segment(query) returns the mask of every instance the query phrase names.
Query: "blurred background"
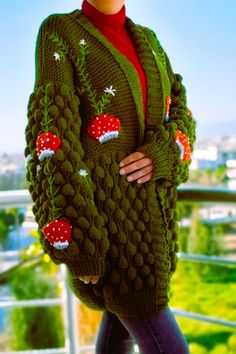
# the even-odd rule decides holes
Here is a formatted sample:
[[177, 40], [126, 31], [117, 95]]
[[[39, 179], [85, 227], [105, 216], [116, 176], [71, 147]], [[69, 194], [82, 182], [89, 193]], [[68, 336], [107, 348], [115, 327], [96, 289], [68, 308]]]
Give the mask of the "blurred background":
[[[170, 296], [170, 304], [189, 342], [192, 354], [236, 354], [236, 271], [236, 109], [234, 93], [236, 81], [236, 4], [235, 0], [196, 1], [192, 0], [148, 0], [142, 1], [126, 0], [127, 15], [137, 22], [153, 29], [169, 57], [175, 72], [181, 73], [188, 95], [188, 104], [197, 122], [197, 140], [191, 166], [190, 178], [187, 184], [179, 187], [179, 260], [178, 269], [173, 278]], [[46, 256], [42, 254], [37, 238], [37, 230], [31, 210], [31, 204], [25, 179], [24, 136], [27, 102], [34, 85], [34, 55], [37, 32], [42, 20], [50, 14], [68, 12], [81, 7], [81, 1], [56, 0], [24, 1], [13, 0], [9, 2], [1, 2], [0, 41], [0, 100], [1, 105], [0, 158], [0, 354], [35, 350], [39, 353], [62, 354], [94, 353], [94, 344], [101, 314], [87, 309], [73, 298], [67, 286], [65, 268], [54, 266]]]

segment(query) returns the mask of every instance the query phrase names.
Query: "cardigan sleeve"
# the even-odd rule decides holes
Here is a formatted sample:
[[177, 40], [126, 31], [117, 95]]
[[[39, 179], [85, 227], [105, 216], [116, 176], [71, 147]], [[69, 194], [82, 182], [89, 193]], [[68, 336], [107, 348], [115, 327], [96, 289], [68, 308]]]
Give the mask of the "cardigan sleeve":
[[27, 168], [26, 177], [28, 181], [30, 194], [34, 203], [33, 210], [39, 230], [40, 241], [44, 250], [55, 263], [65, 263], [74, 276], [89, 275], [103, 275], [105, 270], [105, 256], [109, 246], [107, 231], [104, 225], [103, 217], [99, 214], [94, 197], [94, 187], [89, 168], [84, 161], [84, 152], [80, 140], [80, 134], [82, 122], [79, 111], [79, 101], [73, 82], [73, 66], [67, 53], [68, 48], [65, 44], [57, 42], [58, 38], [52, 42], [51, 35], [56, 32], [63, 33], [63, 24], [59, 22], [57, 17], [51, 16], [41, 26], [38, 36], [36, 47], [36, 77], [34, 90], [30, 97], [28, 105], [28, 122], [26, 128], [26, 144], [25, 155], [27, 159]]
[[[154, 129], [147, 129], [145, 133], [145, 140], [143, 145], [138, 148], [138, 150], [143, 152], [153, 160], [154, 165], [153, 180], [164, 181], [172, 185], [178, 185], [187, 181], [189, 176], [189, 168], [191, 161], [191, 154], [193, 150], [193, 146], [195, 141], [195, 121], [190, 110], [187, 108], [186, 90], [182, 82], [182, 77], [178, 74], [173, 73], [168, 57], [161, 48], [165, 63], [166, 70], [170, 80], [171, 88], [170, 95], [166, 104], [166, 116], [163, 120], [163, 124], [159, 127]], [[160, 48], [159, 41], [157, 46]]]

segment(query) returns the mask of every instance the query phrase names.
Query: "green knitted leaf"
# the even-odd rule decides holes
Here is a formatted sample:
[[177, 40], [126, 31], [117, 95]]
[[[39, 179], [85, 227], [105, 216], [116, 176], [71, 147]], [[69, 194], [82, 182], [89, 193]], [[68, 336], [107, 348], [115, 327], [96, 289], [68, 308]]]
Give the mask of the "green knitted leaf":
[[57, 121], [58, 126], [60, 129], [60, 130], [65, 132], [68, 128], [68, 126], [66, 120], [62, 117], [60, 117]]
[[149, 248], [147, 244], [145, 242], [141, 242], [139, 246], [139, 250], [141, 254], [147, 254], [149, 252]]
[[54, 134], [59, 137], [60, 137], [60, 133], [58, 128], [54, 126], [53, 126], [51, 127], [50, 128], [50, 132]]
[[83, 228], [86, 229], [90, 228], [90, 224], [89, 222], [85, 217], [81, 216], [77, 219], [78, 226]]
[[136, 197], [136, 192], [134, 188], [130, 185], [127, 190], [126, 195], [128, 198], [133, 199]]
[[105, 177], [105, 172], [104, 168], [103, 168], [99, 166], [98, 165], [95, 169], [95, 173], [96, 177], [103, 178]]
[[155, 260], [153, 255], [154, 254], [150, 253], [146, 256], [146, 259], [147, 263], [152, 265], [153, 263], [154, 265]]
[[137, 251], [135, 245], [130, 242], [128, 242], [125, 248], [125, 251], [127, 256], [131, 256], [135, 255], [136, 251]]
[[128, 215], [129, 219], [133, 221], [137, 221], [138, 220], [138, 216], [136, 211], [132, 209], [130, 209], [128, 213]]
[[145, 225], [142, 221], [138, 220], [135, 225], [136, 229], [141, 232], [144, 232], [145, 230]]
[[143, 280], [139, 277], [137, 277], [134, 282], [134, 287], [136, 290], [140, 290], [143, 289]]
[[92, 227], [89, 229], [89, 236], [92, 240], [96, 240], [100, 239], [100, 233], [98, 229], [94, 226], [90, 226]]
[[96, 192], [98, 200], [105, 201], [106, 199], [106, 194], [104, 190], [100, 189]]
[[150, 218], [150, 216], [147, 210], [144, 210], [141, 214], [141, 219], [145, 222], [149, 222]]
[[114, 258], [118, 258], [119, 257], [119, 253], [118, 249], [116, 245], [112, 244], [110, 248], [111, 257]]
[[62, 109], [63, 107], [64, 109], [64, 102], [63, 98], [59, 95], [56, 95], [55, 98], [55, 103], [58, 107]]
[[143, 235], [143, 240], [148, 243], [151, 243], [152, 239], [152, 235], [148, 232], [145, 232], [144, 237]]
[[116, 212], [116, 219], [122, 222], [123, 220], [124, 222], [125, 217], [125, 213], [120, 209], [117, 209]]
[[73, 238], [79, 242], [81, 244], [82, 244], [85, 238], [84, 235], [79, 228], [74, 227], [73, 229], [72, 227], [72, 234]]
[[69, 152], [71, 149], [70, 143], [66, 140], [63, 138], [62, 139], [61, 147], [63, 151], [64, 150], [65, 153]]
[[116, 234], [118, 230], [117, 227], [116, 223], [115, 222], [111, 220], [108, 225], [109, 232], [112, 234]]
[[124, 232], [120, 231], [117, 236], [117, 241], [122, 244], [125, 244], [127, 241], [127, 236]]
[[61, 169], [62, 173], [66, 174], [69, 173], [73, 173], [74, 171], [74, 169], [70, 161], [68, 160], [64, 161], [61, 165]]
[[110, 165], [111, 163], [111, 157], [109, 153], [104, 153], [101, 157], [102, 164], [105, 164]]
[[109, 249], [110, 245], [109, 241], [107, 237], [107, 234], [105, 238], [104, 236], [101, 240], [101, 244], [100, 246], [101, 252], [104, 256]]
[[62, 149], [59, 148], [55, 153], [54, 156], [54, 160], [57, 161], [64, 161], [65, 159], [66, 158], [64, 153]]
[[140, 232], [139, 232], [135, 230], [135, 231], [132, 232], [131, 236], [131, 240], [134, 244], [138, 244], [141, 240], [142, 236], [141, 236]]
[[129, 267], [127, 271], [127, 278], [130, 280], [134, 280], [136, 278], [137, 274], [137, 272], [135, 268], [133, 267]]
[[65, 180], [63, 176], [60, 172], [57, 172], [54, 176], [53, 178], [53, 182], [58, 185], [62, 185], [65, 184]]
[[78, 218], [78, 214], [76, 210], [71, 206], [70, 206], [68, 207], [67, 207], [65, 211], [65, 215], [69, 218]]
[[84, 243], [84, 251], [89, 254], [93, 256], [95, 252], [95, 245], [88, 239], [86, 239]]
[[62, 189], [62, 194], [63, 192], [64, 196], [73, 196], [75, 193], [75, 191], [72, 185], [68, 183], [64, 185]]
[[64, 110], [64, 117], [68, 123], [68, 125], [74, 124], [73, 123], [74, 119], [73, 118], [73, 114], [70, 109], [66, 107]]
[[43, 113], [42, 110], [38, 109], [37, 108], [34, 112], [34, 119], [36, 123], [37, 121], [37, 123], [42, 121], [43, 117]]
[[67, 204], [66, 198], [65, 198], [63, 194], [58, 194], [55, 198], [55, 203], [56, 207], [60, 207], [65, 208]]
[[118, 186], [114, 186], [113, 190], [112, 191], [112, 198], [116, 200], [117, 200], [122, 198], [122, 194], [120, 188]]
[[77, 193], [73, 199], [73, 203], [75, 207], [81, 207], [86, 205], [85, 199], [84, 199], [82, 195], [78, 194]]
[[115, 202], [111, 199], [110, 198], [106, 200], [105, 205], [105, 211], [110, 212], [110, 211], [114, 211], [116, 208]]
[[119, 259], [118, 264], [121, 269], [127, 269], [128, 267], [128, 262], [127, 258], [123, 255], [121, 255]]
[[141, 270], [141, 274], [143, 277], [147, 277], [150, 273], [151, 271], [149, 266], [148, 265], [144, 265]]
[[59, 118], [60, 114], [60, 113], [56, 105], [51, 105], [48, 110], [49, 115], [54, 119]]
[[103, 226], [104, 226], [104, 221], [102, 216], [101, 215], [97, 215], [94, 221], [95, 226], [99, 229]]
[[142, 266], [143, 264], [143, 256], [141, 254], [137, 253], [136, 254], [134, 257], [134, 264], [137, 266]]
[[147, 284], [148, 288], [153, 288], [155, 284], [155, 280], [154, 276], [150, 275], [149, 276], [147, 280]]

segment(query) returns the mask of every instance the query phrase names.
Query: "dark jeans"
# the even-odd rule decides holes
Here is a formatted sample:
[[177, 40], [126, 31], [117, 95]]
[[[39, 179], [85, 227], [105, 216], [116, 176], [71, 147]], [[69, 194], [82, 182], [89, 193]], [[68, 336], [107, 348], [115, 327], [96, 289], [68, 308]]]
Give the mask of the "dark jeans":
[[105, 311], [103, 315], [98, 335], [96, 346], [96, 354], [129, 354], [134, 353], [134, 342], [138, 345], [140, 354], [189, 354], [189, 351], [187, 343], [173, 315], [168, 307], [167, 307], [159, 313], [159, 314], [146, 319], [130, 318], [119, 317], [109, 312]]

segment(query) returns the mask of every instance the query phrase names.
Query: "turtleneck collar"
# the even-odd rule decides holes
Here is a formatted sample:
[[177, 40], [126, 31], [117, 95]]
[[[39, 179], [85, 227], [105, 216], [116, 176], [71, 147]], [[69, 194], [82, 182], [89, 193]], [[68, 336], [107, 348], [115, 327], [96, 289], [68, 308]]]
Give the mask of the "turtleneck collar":
[[86, 0], [84, 0], [82, 4], [82, 12], [91, 22], [99, 24], [103, 26], [121, 27], [124, 26], [126, 19], [126, 11], [125, 4], [118, 13], [114, 14], [105, 14], [99, 11]]

